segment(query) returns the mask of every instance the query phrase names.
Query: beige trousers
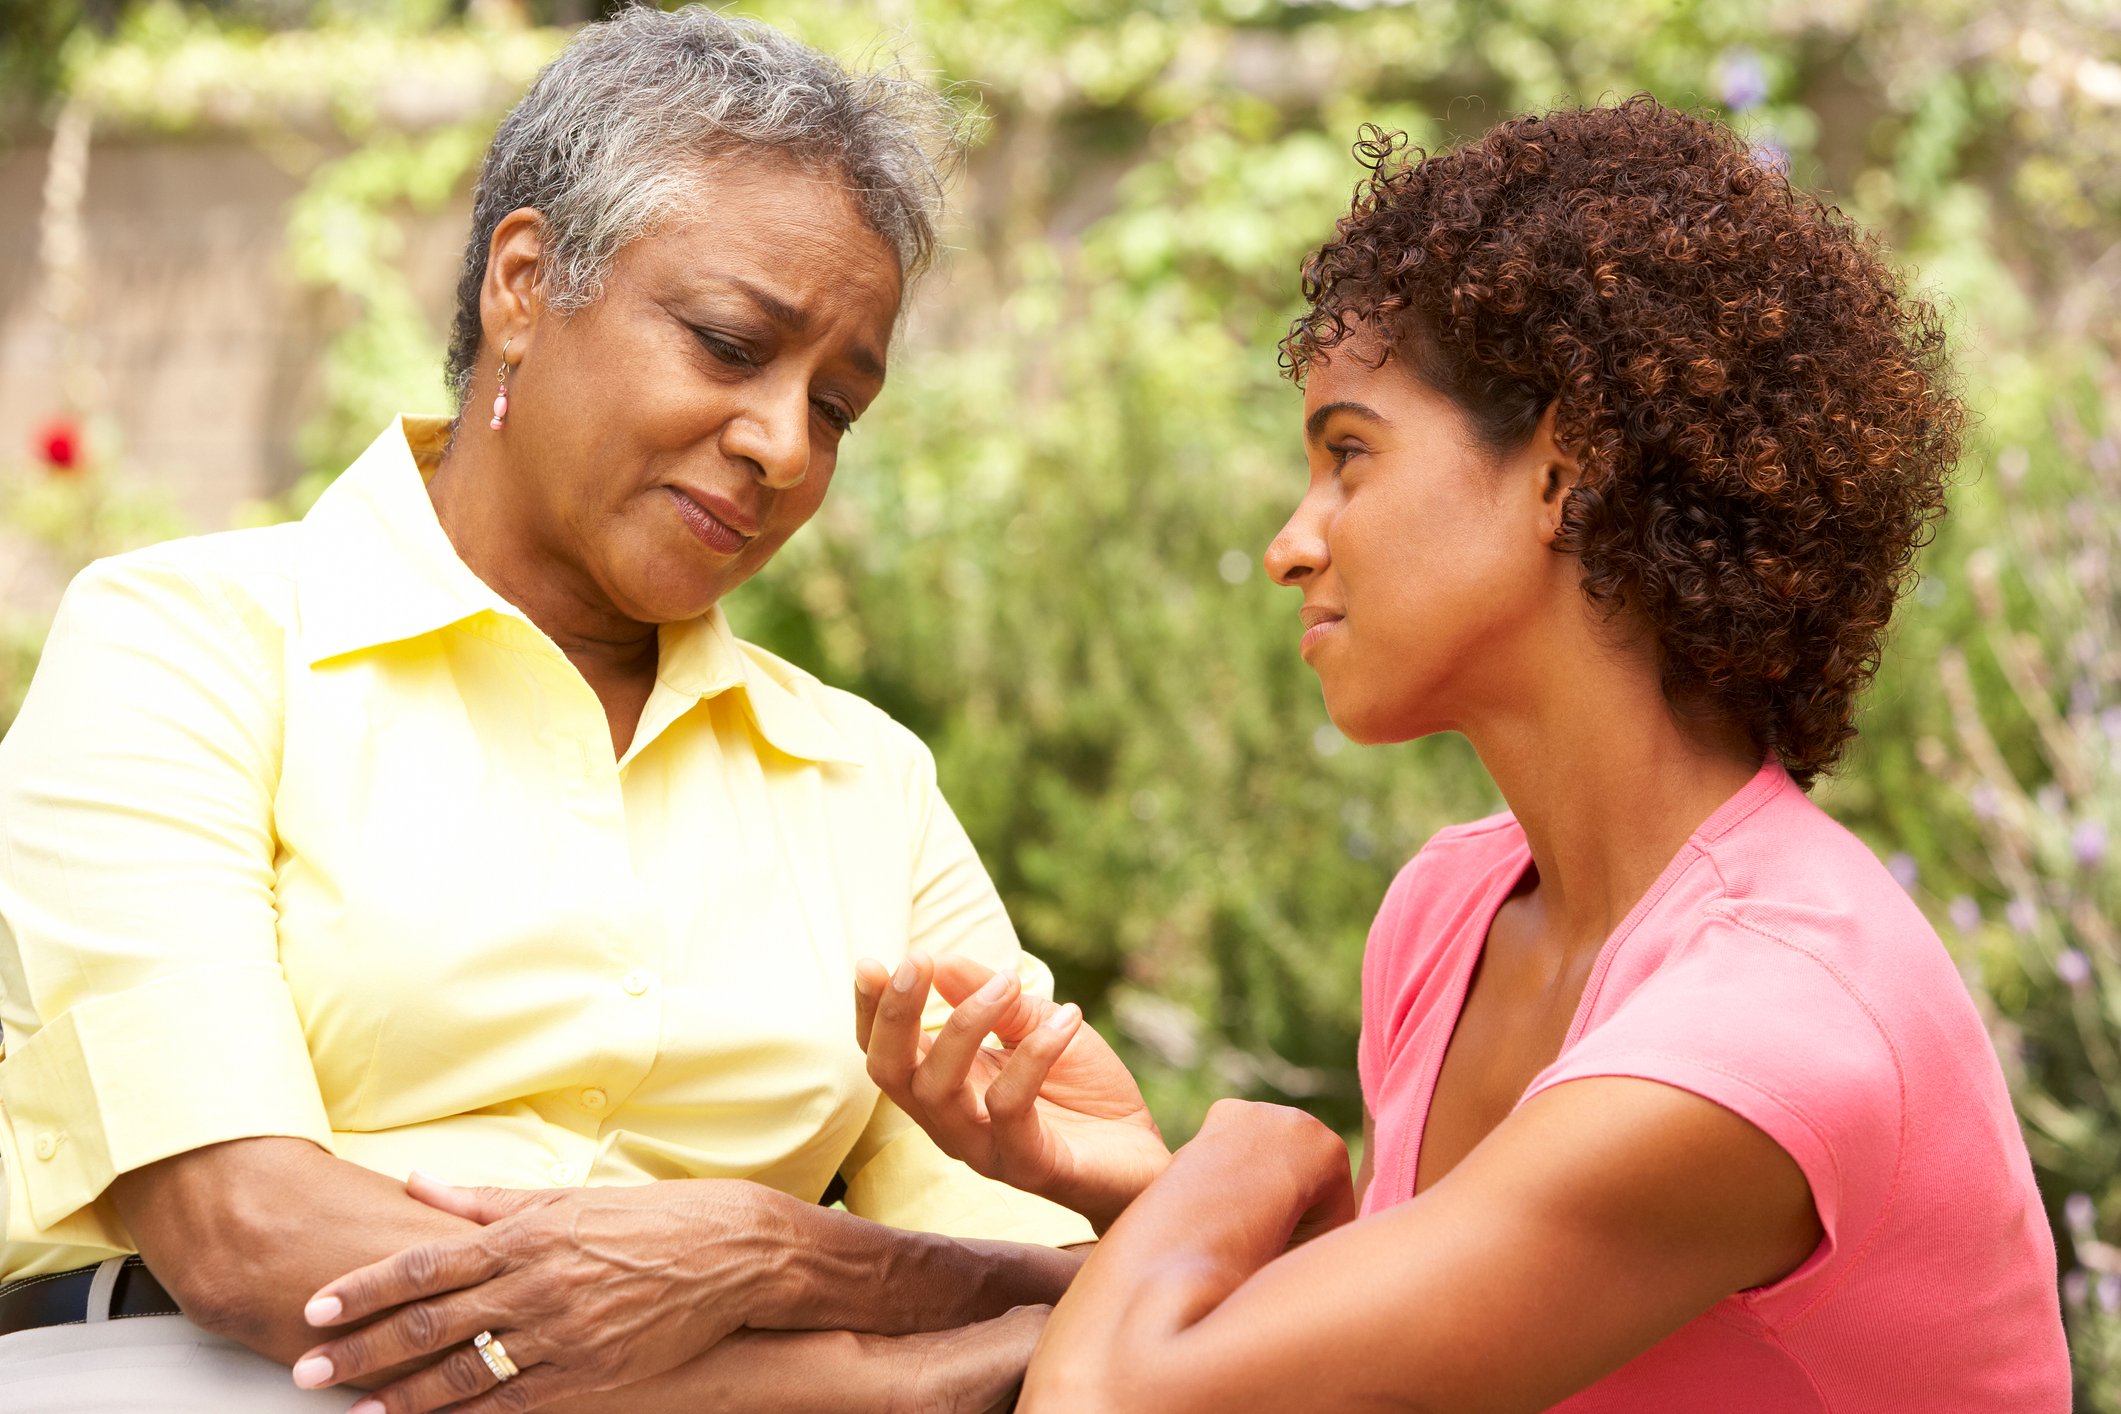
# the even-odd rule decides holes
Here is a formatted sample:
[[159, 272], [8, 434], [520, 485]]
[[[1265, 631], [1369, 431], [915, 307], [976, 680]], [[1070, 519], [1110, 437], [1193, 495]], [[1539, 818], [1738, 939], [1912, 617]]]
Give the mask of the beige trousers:
[[306, 1391], [295, 1388], [287, 1368], [238, 1344], [210, 1335], [181, 1316], [148, 1316], [39, 1328], [0, 1337], [0, 1410], [8, 1414], [305, 1414], [342, 1413], [359, 1396], [356, 1391]]

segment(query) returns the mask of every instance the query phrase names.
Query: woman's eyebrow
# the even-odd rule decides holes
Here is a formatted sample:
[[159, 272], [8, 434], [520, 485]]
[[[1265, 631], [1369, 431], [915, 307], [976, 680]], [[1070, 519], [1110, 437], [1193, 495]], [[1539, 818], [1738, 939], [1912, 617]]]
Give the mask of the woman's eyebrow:
[[1347, 412], [1381, 423], [1388, 423], [1388, 419], [1366, 404], [1349, 400], [1340, 400], [1319, 406], [1307, 416], [1305, 424], [1305, 440], [1314, 441], [1318, 439], [1326, 422], [1335, 412]]
[[[772, 324], [801, 336], [808, 328], [811, 321], [805, 311], [751, 281], [735, 276], [726, 276], [727, 284], [752, 301]], [[847, 358], [858, 373], [866, 377], [880, 380], [886, 375], [882, 358], [864, 344], [857, 344], [847, 350]]]
[[772, 323], [799, 333], [808, 325], [808, 319], [801, 309], [759, 286], [740, 277], [725, 277], [727, 283], [751, 300]]

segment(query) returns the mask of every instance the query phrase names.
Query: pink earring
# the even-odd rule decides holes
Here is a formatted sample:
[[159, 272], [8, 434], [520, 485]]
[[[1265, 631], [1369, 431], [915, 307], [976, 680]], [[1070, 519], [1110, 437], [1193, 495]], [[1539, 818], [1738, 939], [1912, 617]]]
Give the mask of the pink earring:
[[497, 371], [498, 390], [494, 401], [490, 426], [493, 430], [502, 430], [509, 404], [506, 380], [509, 369], [507, 353], [512, 342], [511, 338], [504, 342], [501, 358]]

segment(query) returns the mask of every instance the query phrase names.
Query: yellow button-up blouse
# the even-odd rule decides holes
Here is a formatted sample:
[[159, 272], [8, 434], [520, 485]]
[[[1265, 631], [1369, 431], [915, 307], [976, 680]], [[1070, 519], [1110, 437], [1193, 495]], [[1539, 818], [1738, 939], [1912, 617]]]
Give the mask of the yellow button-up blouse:
[[526, 1187], [740, 1176], [813, 1200], [841, 1173], [850, 1210], [900, 1226], [1059, 1244], [1090, 1238], [1081, 1218], [981, 1178], [943, 1155], [871, 1086], [852, 1038], [852, 961], [962, 952], [1050, 989], [1045, 969], [1024, 953], [919, 741], [880, 711], [734, 638], [721, 612], [661, 630], [658, 676], [632, 744], [614, 761], [602, 705], [557, 647], [456, 557], [424, 491], [446, 429], [436, 418], [395, 422], [299, 523], [182, 540], [97, 563], [66, 594], [23, 711], [0, 747], [0, 1154], [7, 1183], [3, 1279], [85, 1265], [131, 1245], [105, 1194], [113, 1176], [182, 1151], [247, 1136], [300, 1136], [391, 1176], [419, 1168], [460, 1183]]

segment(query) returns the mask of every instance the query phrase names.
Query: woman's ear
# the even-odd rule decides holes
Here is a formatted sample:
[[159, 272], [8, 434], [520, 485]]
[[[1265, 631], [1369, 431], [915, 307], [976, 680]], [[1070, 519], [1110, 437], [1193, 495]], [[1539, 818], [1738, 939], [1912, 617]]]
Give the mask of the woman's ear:
[[1525, 464], [1537, 479], [1539, 529], [1542, 542], [1551, 548], [1563, 529], [1563, 514], [1569, 495], [1580, 479], [1581, 468], [1574, 455], [1557, 440], [1556, 431], [1558, 403], [1549, 403], [1541, 417], [1524, 452]]
[[481, 320], [487, 342], [496, 350], [511, 343], [514, 362], [527, 354], [541, 308], [543, 216], [533, 208], [523, 207], [510, 212], [499, 221], [490, 240], [488, 258], [480, 295]]

